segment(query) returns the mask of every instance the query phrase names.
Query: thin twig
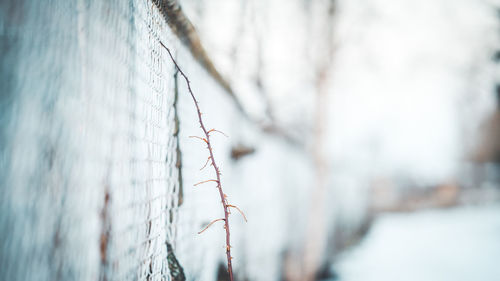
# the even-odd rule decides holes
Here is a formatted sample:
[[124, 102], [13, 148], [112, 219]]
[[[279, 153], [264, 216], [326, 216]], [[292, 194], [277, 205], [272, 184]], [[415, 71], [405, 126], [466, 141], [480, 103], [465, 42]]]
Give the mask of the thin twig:
[[211, 129], [206, 133], [217, 132], [223, 135], [227, 138], [229, 138], [226, 134], [221, 131], [215, 129]]
[[173, 56], [169, 48], [164, 45], [161, 41], [159, 41], [161, 45], [165, 48], [168, 53], [171, 60], [175, 66], [178, 71], [184, 79], [186, 83], [189, 92], [196, 108], [198, 116], [198, 120], [201, 128], [206, 138], [201, 138], [206, 142], [208, 151], [209, 151], [212, 166], [214, 170], [216, 176], [217, 186], [221, 200], [224, 213], [224, 227], [226, 235], [226, 243], [227, 249], [226, 253], [228, 270], [230, 281], [234, 281], [233, 274], [230, 247], [230, 239], [229, 216], [229, 208], [225, 199], [226, 198], [222, 188], [220, 176], [220, 171], [218, 166], [215, 161], [212, 145], [210, 140], [210, 136], [209, 132], [206, 128], [202, 119], [202, 114], [196, 98], [191, 88], [190, 81], [183, 71], [181, 70]]
[[196, 138], [201, 140], [205, 142], [206, 144], [208, 142], [207, 139], [201, 137], [195, 136], [189, 136], [189, 138]]
[[209, 182], [215, 182], [219, 184], [219, 181], [218, 180], [210, 179], [211, 180], [207, 180], [199, 182], [193, 185], [195, 186]]
[[208, 164], [210, 161], [210, 155], [207, 159], [206, 163], [204, 164], [202, 168], [200, 168], [200, 171], [204, 169]]
[[234, 205], [229, 205], [229, 204], [226, 206], [231, 207], [237, 209], [243, 217], [245, 221], [245, 222], [249, 222], [248, 221], [245, 215], [241, 209]]
[[222, 220], [226, 220], [224, 218], [221, 218], [214, 220], [211, 222], [204, 228], [200, 231], [197, 233], [200, 234], [206, 230], [213, 224], [218, 221]]

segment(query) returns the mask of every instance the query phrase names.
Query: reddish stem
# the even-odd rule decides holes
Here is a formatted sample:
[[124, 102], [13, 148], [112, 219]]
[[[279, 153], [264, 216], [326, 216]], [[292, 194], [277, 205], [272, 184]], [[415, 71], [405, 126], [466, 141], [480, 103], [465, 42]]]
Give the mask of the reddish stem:
[[226, 252], [228, 271], [231, 281], [233, 281], [233, 274], [232, 265], [231, 258], [232, 260], [231, 254], [229, 220], [229, 208], [222, 189], [220, 177], [220, 171], [215, 161], [213, 153], [212, 145], [210, 141], [210, 135], [205, 126], [202, 119], [202, 114], [198, 104], [198, 102], [192, 91], [188, 77], [184, 73], [180, 68], [174, 58], [170, 50], [160, 40], [160, 43], [167, 51], [170, 57], [176, 68], [179, 72], [186, 82], [188, 89], [196, 108], [200, 125], [202, 130], [206, 137], [207, 148], [208, 148], [212, 165], [214, 169], [217, 179], [217, 186], [220, 196], [223, 207], [224, 213], [224, 218], [226, 237]]

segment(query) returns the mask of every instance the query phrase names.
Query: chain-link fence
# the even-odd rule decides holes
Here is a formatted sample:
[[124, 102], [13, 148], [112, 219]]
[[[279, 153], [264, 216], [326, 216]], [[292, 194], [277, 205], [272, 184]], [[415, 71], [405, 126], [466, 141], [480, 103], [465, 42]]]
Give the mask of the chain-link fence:
[[[182, 80], [177, 77], [174, 67], [161, 43], [173, 50], [182, 69], [188, 75], [201, 106], [207, 127], [227, 132], [229, 139], [215, 137], [214, 152], [222, 171], [222, 182], [229, 201], [244, 210], [250, 220], [246, 224], [238, 215], [230, 216], [235, 275], [252, 280], [278, 280], [283, 268], [288, 249], [295, 249], [301, 239], [307, 205], [304, 201], [312, 173], [306, 154], [284, 140], [263, 133], [259, 126], [243, 117], [241, 109], [207, 65], [199, 62], [174, 34], [157, 2], [149, 0], [109, 1], [85, 0], [13, 1], [0, 2], [0, 153], [0, 280], [214, 280], [224, 264], [224, 231], [220, 225], [215, 225], [201, 235], [197, 234], [206, 224], [222, 214], [219, 195], [209, 184], [194, 188], [192, 184], [210, 178], [209, 169], [199, 170], [208, 157], [204, 146], [187, 137], [200, 133], [196, 112]], [[248, 157], [231, 157], [241, 146], [249, 152]]]
[[1, 45], [2, 109], [2, 146], [0, 212], [0, 280], [171, 280], [170, 267], [175, 266], [175, 256], [168, 257], [168, 248], [173, 254], [180, 192], [178, 163], [174, 68], [159, 43], [173, 44], [173, 37], [156, 5], [148, 0], [118, 1], [2, 1], [0, 22], [2, 31]]

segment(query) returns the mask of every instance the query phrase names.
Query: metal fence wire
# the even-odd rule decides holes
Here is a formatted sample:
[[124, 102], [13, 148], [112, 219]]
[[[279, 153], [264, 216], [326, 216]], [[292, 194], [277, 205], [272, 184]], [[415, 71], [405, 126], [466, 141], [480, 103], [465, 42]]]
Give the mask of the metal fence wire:
[[0, 165], [0, 280], [181, 280], [170, 268], [176, 269], [175, 246], [178, 204], [181, 197], [179, 176], [174, 67], [158, 41], [171, 45], [176, 42], [157, 6], [150, 0], [111, 1], [77, 0], [73, 1], [57, 0], [47, 1], [26, 0], [22, 1], [2, 1], [0, 21], [1, 35], [0, 57], [2, 90], [0, 119], [2, 123], [0, 138], [2, 155]]

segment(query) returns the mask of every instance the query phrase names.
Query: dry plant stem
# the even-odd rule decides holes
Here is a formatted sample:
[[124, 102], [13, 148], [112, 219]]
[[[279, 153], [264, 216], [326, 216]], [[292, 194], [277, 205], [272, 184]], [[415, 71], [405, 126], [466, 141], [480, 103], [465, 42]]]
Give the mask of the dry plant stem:
[[221, 184], [219, 167], [217, 165], [214, 158], [212, 146], [210, 140], [210, 134], [207, 130], [203, 122], [202, 118], [202, 114], [198, 104], [198, 102], [192, 91], [188, 77], [184, 73], [180, 68], [174, 58], [169, 48], [167, 48], [160, 40], [160, 43], [167, 51], [173, 63], [186, 82], [188, 90], [191, 96], [196, 108], [200, 125], [206, 138], [204, 139], [207, 145], [207, 148], [209, 152], [212, 166], [214, 169], [216, 176], [217, 186], [220, 196], [223, 207], [224, 213], [224, 227], [226, 234], [226, 252], [228, 271], [230, 279], [232, 281], [234, 280], [233, 276], [232, 263], [231, 258], [232, 260], [230, 249], [231, 249], [230, 242], [229, 214], [229, 208], [223, 192]]

